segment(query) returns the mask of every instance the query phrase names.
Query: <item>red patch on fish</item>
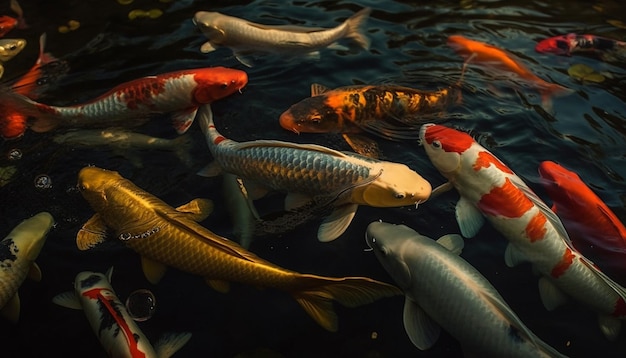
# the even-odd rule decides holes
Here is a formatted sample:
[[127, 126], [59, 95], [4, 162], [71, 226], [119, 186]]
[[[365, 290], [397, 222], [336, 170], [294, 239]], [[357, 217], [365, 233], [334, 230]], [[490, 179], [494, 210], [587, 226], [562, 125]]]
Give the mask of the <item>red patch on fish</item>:
[[215, 145], [217, 145], [225, 140], [226, 140], [226, 138], [220, 135], [221, 136], [217, 136], [214, 140], [215, 141], [213, 141]]
[[506, 177], [504, 185], [498, 187], [492, 188], [490, 192], [482, 196], [477, 205], [481, 211], [487, 215], [496, 216], [502, 216], [510, 218], [518, 218], [524, 215], [529, 210], [535, 205]]
[[455, 130], [454, 129], [439, 125], [434, 125], [427, 128], [426, 132], [424, 133], [424, 137], [427, 143], [430, 144], [434, 141], [440, 141], [443, 149], [447, 152], [451, 152], [462, 153], [469, 149], [474, 142], [473, 138], [466, 133]]
[[546, 231], [545, 225], [548, 219], [540, 212], [533, 216], [529, 222], [526, 227], [526, 234], [531, 242], [535, 242], [544, 238], [547, 230]]
[[571, 265], [575, 256], [572, 251], [568, 248], [567, 247], [560, 262], [552, 269], [551, 276], [555, 278], [559, 278], [560, 276], [564, 274]]
[[612, 315], [616, 317], [621, 317], [626, 316], [626, 303], [623, 298], [620, 297], [617, 301], [613, 312]]
[[126, 86], [117, 90], [116, 95], [119, 99], [126, 103], [127, 107], [132, 110], [136, 110], [140, 105], [143, 106], [150, 107], [154, 106], [154, 97], [164, 92], [166, 79], [157, 75], [157, 77], [143, 78], [136, 81], [132, 81]]
[[487, 168], [492, 164], [499, 170], [508, 174], [513, 174], [512, 170], [505, 165], [492, 154], [486, 151], [483, 151], [478, 154], [478, 157], [473, 167], [476, 172], [482, 168]]

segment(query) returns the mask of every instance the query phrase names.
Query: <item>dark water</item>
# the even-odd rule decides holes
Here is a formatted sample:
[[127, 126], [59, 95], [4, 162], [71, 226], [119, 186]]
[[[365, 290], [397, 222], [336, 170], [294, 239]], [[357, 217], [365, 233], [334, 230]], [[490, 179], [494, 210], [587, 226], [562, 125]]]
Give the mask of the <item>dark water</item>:
[[[142, 76], [181, 69], [219, 65], [247, 70], [250, 80], [245, 92], [214, 104], [217, 125], [223, 134], [235, 140], [278, 139], [348, 149], [337, 135], [297, 135], [280, 129], [277, 119], [281, 112], [306, 96], [313, 81], [332, 87], [363, 83], [396, 83], [426, 89], [440, 88], [459, 79], [462, 59], [445, 44], [448, 35], [459, 34], [505, 48], [521, 58], [530, 69], [544, 79], [574, 89], [573, 95], [555, 99], [551, 114], [542, 109], [539, 93], [511, 79], [495, 80], [487, 70], [472, 67], [465, 75], [462, 104], [450, 110], [447, 124], [469, 132], [547, 199], [538, 183], [537, 165], [544, 160], [555, 160], [577, 173], [623, 219], [626, 169], [624, 165], [626, 126], [625, 66], [582, 56], [564, 57], [536, 54], [533, 46], [544, 37], [571, 32], [587, 32], [620, 39], [626, 38], [626, 31], [606, 21], [623, 20], [625, 7], [609, 1], [435, 1], [287, 1], [177, 1], [169, 4], [146, 0], [123, 6], [114, 1], [35, 1], [21, 2], [30, 28], [11, 32], [8, 37], [25, 37], [30, 45], [6, 65], [5, 79], [15, 78], [28, 70], [37, 56], [37, 37], [47, 31], [49, 52], [68, 61], [71, 73], [51, 86], [40, 100], [53, 104], [79, 103], [98, 95], [117, 84]], [[53, 305], [52, 296], [71, 289], [74, 276], [83, 269], [104, 272], [114, 265], [113, 285], [122, 300], [134, 289], [149, 288], [157, 297], [157, 314], [139, 326], [154, 343], [164, 332], [191, 331], [194, 337], [175, 357], [228, 357], [251, 352], [260, 356], [314, 357], [462, 357], [460, 345], [444, 332], [434, 348], [422, 353], [409, 342], [401, 321], [403, 298], [385, 299], [353, 310], [336, 305], [341, 325], [337, 333], [324, 332], [286, 293], [235, 284], [227, 295], [213, 291], [199, 278], [171, 269], [157, 286], [149, 284], [143, 276], [138, 255], [114, 241], [90, 251], [80, 252], [75, 248], [75, 232], [94, 213], [75, 189], [77, 171], [88, 164], [114, 170], [175, 207], [199, 196], [214, 199], [216, 211], [202, 224], [223, 236], [232, 237], [232, 228], [221, 197], [221, 180], [194, 175], [212, 159], [197, 124], [189, 131], [194, 142], [192, 166], [183, 165], [171, 152], [138, 152], [139, 162], [107, 149], [77, 149], [52, 143], [53, 133], [28, 133], [19, 140], [2, 142], [0, 164], [17, 166], [14, 180], [0, 189], [0, 232], [3, 236], [22, 220], [45, 209], [58, 221], [37, 261], [44, 273], [41, 283], [25, 282], [20, 290], [22, 309], [19, 325], [0, 322], [0, 356], [31, 356], [55, 355], [80, 357], [105, 355], [82, 313]], [[449, 193], [419, 207], [391, 209], [361, 208], [345, 235], [330, 244], [316, 241], [318, 220], [279, 237], [258, 238], [250, 250], [272, 262], [297, 271], [332, 276], [358, 275], [393, 282], [371, 252], [364, 252], [363, 232], [373, 219], [406, 224], [432, 238], [458, 231], [453, 212], [457, 194]], [[352, 53], [323, 50], [319, 60], [285, 61], [270, 57], [251, 69], [240, 65], [227, 48], [203, 55], [198, 49], [205, 40], [190, 20], [197, 10], [213, 10], [267, 24], [291, 23], [330, 28], [367, 5], [373, 9], [366, 31], [372, 42], [371, 50]], [[548, 313], [538, 296], [537, 279], [526, 264], [510, 270], [503, 263], [505, 240], [487, 224], [474, 239], [468, 240], [462, 256], [480, 270], [492, 283], [531, 330], [562, 353], [576, 357], [626, 355], [623, 333], [617, 342], [608, 342], [599, 331], [594, 313], [574, 303]], [[444, 181], [417, 144], [379, 141], [385, 159], [406, 163], [436, 185]], [[566, 70], [574, 63], [583, 63], [613, 76], [597, 86], [581, 84], [570, 78]], [[158, 118], [137, 130], [156, 136], [175, 137], [167, 118]], [[161, 18], [128, 20], [127, 13], [134, 8], [165, 10]], [[44, 172], [54, 183], [50, 190], [37, 190], [33, 179]], [[56, 28], [72, 19], [80, 21], [80, 29], [61, 35]], [[23, 151], [23, 159], [12, 163], [3, 157], [14, 147]]]

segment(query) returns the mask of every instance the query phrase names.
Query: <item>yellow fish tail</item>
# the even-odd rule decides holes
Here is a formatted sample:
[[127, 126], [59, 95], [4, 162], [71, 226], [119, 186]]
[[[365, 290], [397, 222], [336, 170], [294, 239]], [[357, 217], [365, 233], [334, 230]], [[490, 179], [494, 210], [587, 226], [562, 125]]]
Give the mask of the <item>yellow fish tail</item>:
[[296, 292], [292, 293], [293, 297], [314, 320], [324, 328], [332, 332], [336, 332], [338, 328], [338, 319], [332, 305], [332, 301], [334, 300], [347, 307], [355, 307], [374, 302], [380, 298], [389, 297], [402, 294], [402, 291], [395, 286], [371, 279], [362, 277], [328, 278], [312, 275], [301, 275], [301, 283], [305, 288]]

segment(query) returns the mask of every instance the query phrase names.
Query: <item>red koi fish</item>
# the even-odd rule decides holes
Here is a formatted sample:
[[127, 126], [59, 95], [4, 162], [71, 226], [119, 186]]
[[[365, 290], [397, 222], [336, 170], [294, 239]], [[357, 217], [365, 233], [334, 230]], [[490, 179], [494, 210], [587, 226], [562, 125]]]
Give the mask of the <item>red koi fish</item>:
[[482, 63], [492, 69], [507, 73], [512, 73], [516, 75], [520, 78], [540, 91], [544, 104], [549, 105], [549, 98], [554, 95], [567, 94], [573, 92], [569, 89], [557, 84], [547, 82], [530, 71], [522, 62], [518, 60], [511, 54], [503, 50], [491, 45], [482, 42], [471, 40], [459, 35], [453, 35], [448, 37], [448, 45], [466, 59], [465, 64], [467, 64], [471, 61]]
[[540, 53], [550, 53], [565, 56], [569, 56], [575, 53], [589, 53], [597, 56], [605, 61], [622, 61], [626, 60], [626, 42], [616, 40], [589, 34], [584, 34], [568, 33], [570, 34], [556, 36], [545, 39], [536, 44], [535, 50]]
[[53, 106], [37, 102], [15, 92], [6, 90], [0, 92], [0, 103], [12, 110], [26, 116], [35, 117], [30, 127], [34, 132], [46, 132], [59, 126], [72, 127], [106, 127], [115, 125], [127, 127], [143, 124], [149, 116], [158, 113], [173, 113], [173, 125], [179, 134], [184, 133], [193, 122], [197, 110], [200, 105], [210, 103], [239, 91], [248, 83], [247, 73], [239, 70], [222, 67], [213, 67], [176, 71], [137, 79], [121, 84], [102, 95], [88, 102], [67, 107]]
[[558, 216], [509, 168], [467, 134], [441, 125], [424, 124], [419, 136], [432, 163], [460, 194], [460, 199], [456, 206], [456, 215], [462, 234], [469, 238], [476, 234], [486, 218], [509, 242], [505, 255], [506, 264], [510, 267], [525, 261], [530, 262], [540, 275], [539, 288], [541, 299], [547, 309], [552, 310], [571, 298], [596, 312], [601, 330], [609, 340], [614, 340], [618, 336], [622, 320], [626, 319], [626, 289], [615, 282], [575, 249]]
[[28, 27], [25, 21], [22, 8], [16, 0], [11, 0], [10, 7], [18, 16], [17, 18], [5, 15], [0, 16], [0, 37], [2, 37], [15, 28], [24, 29]]
[[539, 167], [539, 173], [544, 187], [553, 203], [552, 210], [562, 219], [575, 247], [583, 253], [595, 256], [599, 265], [613, 268], [615, 272], [626, 273], [626, 228], [614, 213], [581, 179], [577, 174], [552, 161], [543, 161]]

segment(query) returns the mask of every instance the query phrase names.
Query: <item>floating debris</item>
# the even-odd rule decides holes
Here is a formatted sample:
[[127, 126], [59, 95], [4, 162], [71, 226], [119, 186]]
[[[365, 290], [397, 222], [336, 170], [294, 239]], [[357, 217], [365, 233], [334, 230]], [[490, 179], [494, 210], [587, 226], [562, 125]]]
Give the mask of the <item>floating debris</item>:
[[163, 14], [162, 10], [158, 9], [155, 9], [157, 8], [146, 11], [140, 9], [136, 9], [129, 12], [128, 17], [131, 21], [137, 18], [146, 17], [153, 19], [155, 19], [159, 17]]
[[600, 83], [605, 80], [605, 76], [597, 72], [592, 68], [584, 64], [573, 64], [568, 70], [568, 74], [573, 78], [580, 81], [585, 82], [589, 82]]
[[156, 307], [156, 299], [153, 293], [146, 289], [139, 289], [130, 293], [125, 303], [127, 311], [134, 320], [139, 322], [148, 320], [152, 317], [155, 311]]
[[21, 159], [22, 157], [22, 153], [20, 149], [15, 148], [8, 151], [7, 158], [12, 161], [16, 161]]
[[80, 26], [80, 22], [76, 20], [69, 20], [67, 23], [67, 25], [62, 25], [58, 27], [58, 32], [63, 33], [68, 33], [72, 31], [77, 30]]
[[6, 167], [0, 167], [0, 187], [2, 187], [10, 182], [12, 178], [17, 171], [16, 167], [14, 166], [8, 166]]
[[46, 174], [40, 174], [35, 178], [34, 183], [34, 184], [37, 189], [48, 189], [52, 188], [52, 181], [50, 177]]

